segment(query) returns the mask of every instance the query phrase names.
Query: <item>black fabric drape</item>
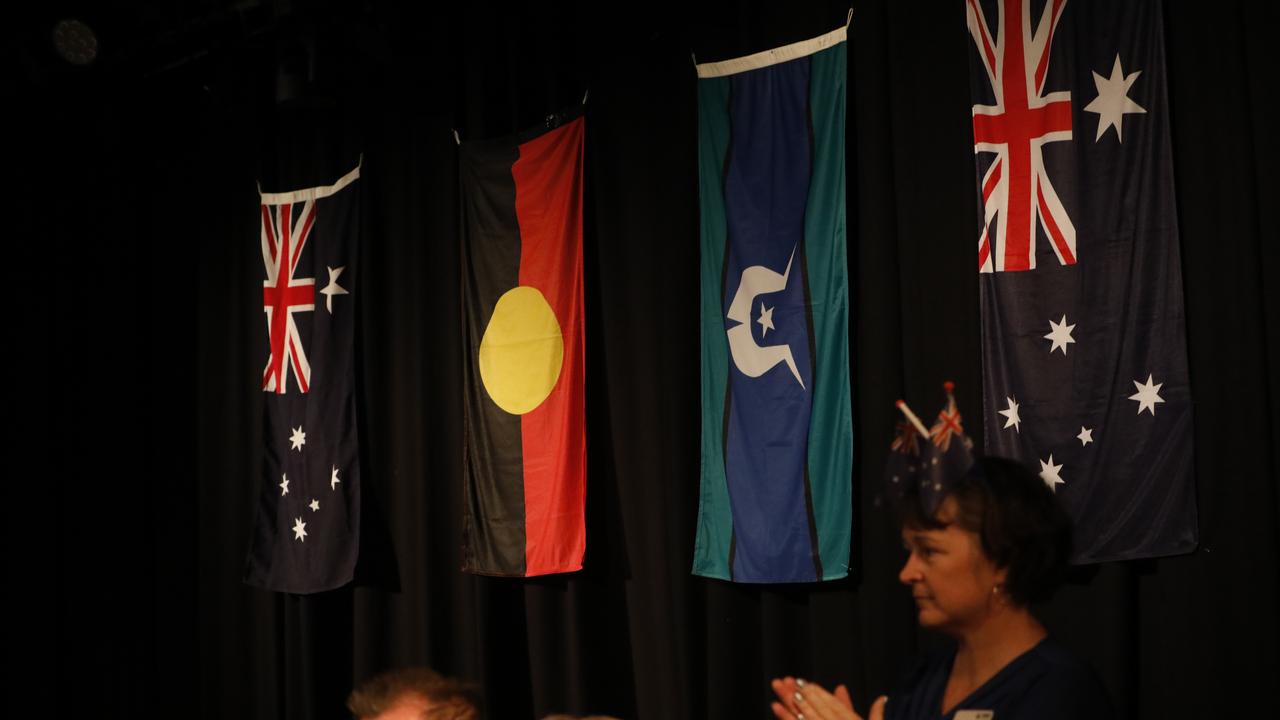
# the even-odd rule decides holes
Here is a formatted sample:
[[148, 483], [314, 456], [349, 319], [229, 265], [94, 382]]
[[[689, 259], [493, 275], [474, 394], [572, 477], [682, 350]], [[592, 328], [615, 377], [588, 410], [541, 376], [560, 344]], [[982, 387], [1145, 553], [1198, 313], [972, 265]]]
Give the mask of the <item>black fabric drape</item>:
[[[908, 597], [895, 578], [902, 555], [896, 530], [874, 502], [898, 397], [941, 403], [940, 380], [953, 378], [968, 431], [981, 447], [973, 160], [963, 7], [855, 2], [849, 59], [849, 227], [856, 456], [852, 577], [815, 586], [739, 586], [690, 576], [698, 475], [697, 221], [694, 72], [690, 62], [729, 58], [820, 34], [843, 22], [847, 6], [831, 3], [763, 10], [730, 2], [671, 14], [640, 7], [615, 20], [607, 7], [401, 9], [389, 3], [279, 3], [266, 12], [180, 18], [140, 5], [107, 23], [98, 66], [65, 70], [48, 58], [46, 16], [17, 23], [20, 195], [10, 272], [20, 276], [13, 354], [26, 350], [18, 394], [29, 410], [15, 440], [44, 462], [16, 476], [15, 537], [40, 540], [18, 563], [32, 652], [40, 693], [97, 716], [340, 718], [351, 685], [386, 667], [421, 663], [483, 683], [490, 718], [529, 717], [559, 710], [645, 718], [766, 717], [769, 677], [785, 673], [848, 684], [861, 708], [890, 686], [928, 636], [917, 634]], [[1278, 548], [1280, 245], [1269, 207], [1279, 195], [1268, 105], [1277, 66], [1267, 39], [1276, 10], [1241, 0], [1204, 7], [1171, 2], [1164, 10], [1195, 422], [1195, 455], [1202, 547], [1192, 555], [1087, 568], [1042, 611], [1052, 632], [1096, 667], [1126, 718], [1238, 717], [1271, 707], [1265, 689], [1280, 670]], [[579, 99], [589, 87], [585, 234], [589, 543], [583, 572], [525, 581], [460, 574], [462, 359], [455, 140], [512, 133]], [[268, 594], [240, 583], [261, 466], [257, 378], [263, 358], [255, 179], [271, 190], [331, 183], [364, 154], [359, 349], [366, 542], [359, 574], [370, 585], [305, 598]]]

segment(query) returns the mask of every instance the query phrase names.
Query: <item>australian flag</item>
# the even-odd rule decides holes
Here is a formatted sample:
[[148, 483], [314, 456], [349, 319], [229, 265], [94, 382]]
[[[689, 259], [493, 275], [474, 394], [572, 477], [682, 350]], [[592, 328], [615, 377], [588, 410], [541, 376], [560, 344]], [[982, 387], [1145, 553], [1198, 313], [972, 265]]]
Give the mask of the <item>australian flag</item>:
[[264, 401], [264, 473], [244, 582], [271, 590], [306, 594], [340, 587], [352, 580], [359, 547], [360, 492], [359, 449], [354, 382], [354, 296], [357, 291], [358, 167], [332, 185], [290, 192], [262, 194], [259, 207], [266, 362], [260, 378]]
[[988, 453], [1018, 458], [1037, 469], [1075, 520], [1075, 561], [1083, 563], [1191, 552], [1198, 540], [1192, 461], [1192, 420], [1160, 3], [1047, 0], [967, 0], [975, 154], [979, 194], [978, 268], [980, 272], [986, 449]]

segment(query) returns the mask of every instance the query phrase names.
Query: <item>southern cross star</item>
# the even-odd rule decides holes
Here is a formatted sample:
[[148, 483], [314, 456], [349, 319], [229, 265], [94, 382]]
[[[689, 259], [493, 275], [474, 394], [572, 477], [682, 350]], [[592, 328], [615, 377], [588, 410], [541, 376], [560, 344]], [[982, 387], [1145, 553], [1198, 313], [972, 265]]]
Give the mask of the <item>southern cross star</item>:
[[1010, 397], [1007, 400], [1008, 405], [1007, 409], [999, 411], [999, 414], [1006, 416], [1007, 419], [1003, 429], [1013, 427], [1016, 432], [1020, 432], [1019, 404]]
[[1137, 391], [1134, 395], [1129, 396], [1129, 399], [1139, 402], [1138, 414], [1140, 414], [1145, 410], [1149, 412], [1154, 416], [1156, 404], [1166, 402], [1158, 394], [1158, 390], [1162, 387], [1163, 383], [1153, 384], [1153, 376], [1150, 374], [1145, 384], [1133, 381]]
[[1060, 349], [1065, 356], [1067, 353], [1067, 345], [1076, 342], [1070, 335], [1075, 325], [1066, 325], [1066, 317], [1064, 313], [1060, 322], [1055, 322], [1050, 319], [1051, 332], [1043, 337], [1050, 340], [1052, 344], [1050, 353]]
[[1076, 436], [1081, 442], [1082, 446], [1086, 446], [1093, 441], [1092, 434], [1093, 429], [1082, 426], [1080, 433]]
[[1040, 477], [1051, 490], [1056, 492], [1056, 486], [1060, 484], [1065, 484], [1060, 476], [1061, 464], [1055, 464], [1053, 460], [1053, 456], [1051, 453], [1047, 461], [1040, 461], [1041, 466]]

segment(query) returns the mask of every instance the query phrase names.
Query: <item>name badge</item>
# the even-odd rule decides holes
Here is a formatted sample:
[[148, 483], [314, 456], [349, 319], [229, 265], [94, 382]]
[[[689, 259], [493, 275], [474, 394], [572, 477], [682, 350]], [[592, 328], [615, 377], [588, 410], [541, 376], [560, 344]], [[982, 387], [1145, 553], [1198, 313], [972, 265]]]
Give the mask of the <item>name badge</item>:
[[954, 720], [994, 720], [994, 711], [990, 710], [958, 710], [954, 716]]

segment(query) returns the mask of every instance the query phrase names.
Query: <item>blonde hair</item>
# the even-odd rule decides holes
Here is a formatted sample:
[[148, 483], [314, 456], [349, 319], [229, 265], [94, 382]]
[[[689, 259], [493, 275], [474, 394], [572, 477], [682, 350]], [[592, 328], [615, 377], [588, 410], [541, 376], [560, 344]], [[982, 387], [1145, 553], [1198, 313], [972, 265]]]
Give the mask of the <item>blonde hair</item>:
[[445, 703], [459, 710], [470, 710], [455, 716], [462, 718], [477, 718], [481, 704], [479, 690], [475, 685], [442, 675], [427, 667], [410, 667], [386, 671], [367, 680], [351, 692], [347, 700], [347, 708], [358, 718], [372, 718], [382, 713], [406, 696], [416, 695], [432, 703]]

